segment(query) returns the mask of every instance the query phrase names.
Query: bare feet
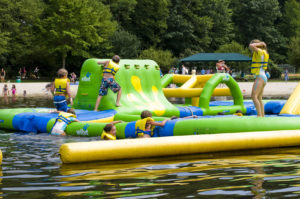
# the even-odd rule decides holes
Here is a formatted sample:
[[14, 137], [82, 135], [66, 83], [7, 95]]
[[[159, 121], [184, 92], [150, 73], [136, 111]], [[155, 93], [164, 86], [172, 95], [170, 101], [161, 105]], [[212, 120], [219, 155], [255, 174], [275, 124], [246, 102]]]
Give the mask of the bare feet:
[[116, 107], [119, 107], [122, 106], [118, 103], [116, 103]]

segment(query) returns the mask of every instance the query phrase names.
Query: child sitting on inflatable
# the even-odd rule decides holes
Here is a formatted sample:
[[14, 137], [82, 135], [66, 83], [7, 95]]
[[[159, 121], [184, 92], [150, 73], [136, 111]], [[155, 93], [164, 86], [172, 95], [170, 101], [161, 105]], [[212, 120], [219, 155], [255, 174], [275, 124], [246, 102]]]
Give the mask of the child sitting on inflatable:
[[69, 85], [70, 81], [67, 77], [68, 75], [68, 71], [65, 69], [62, 68], [58, 70], [58, 79], [57, 77], [51, 87], [51, 91], [54, 95], [54, 99], [53, 97], [55, 107], [58, 111], [62, 111], [66, 112], [68, 109], [66, 98], [69, 97], [70, 103], [72, 106], [73, 102], [70, 92], [70, 87]]
[[80, 121], [76, 119], [76, 115], [74, 109], [70, 108], [67, 112], [59, 111], [58, 110], [59, 114], [55, 122], [51, 131], [51, 135], [57, 135], [66, 136], [65, 130], [68, 125], [72, 122], [78, 122]]
[[124, 121], [118, 120], [120, 121], [114, 121], [108, 124], [106, 124], [101, 135], [101, 140], [114, 140], [118, 139], [116, 137], [116, 127], [113, 125], [115, 124], [123, 122]]
[[142, 138], [148, 138], [153, 136], [153, 129], [157, 126], [163, 127], [165, 124], [169, 119], [167, 119], [161, 122], [155, 122], [152, 118], [152, 114], [150, 111], [146, 110], [143, 110], [141, 114], [141, 119], [136, 121], [135, 128], [135, 133], [137, 137]]
[[117, 96], [116, 105], [117, 107], [121, 105], [120, 104], [119, 102], [121, 97], [121, 88], [118, 83], [114, 80], [114, 77], [117, 72], [119, 69], [119, 65], [120, 58], [118, 55], [114, 55], [111, 61], [99, 61], [98, 64], [102, 64], [103, 66], [103, 76], [99, 92], [98, 98], [97, 98], [95, 106], [94, 111], [98, 111], [98, 107], [100, 103], [103, 96], [107, 95], [108, 89], [109, 87], [114, 93], [118, 92]]

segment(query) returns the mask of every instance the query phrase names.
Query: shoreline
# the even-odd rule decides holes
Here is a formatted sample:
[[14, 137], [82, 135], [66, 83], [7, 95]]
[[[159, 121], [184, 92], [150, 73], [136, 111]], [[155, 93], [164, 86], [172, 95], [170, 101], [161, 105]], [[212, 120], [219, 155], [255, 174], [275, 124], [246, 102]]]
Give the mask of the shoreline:
[[[23, 93], [25, 89], [26, 91], [26, 96], [29, 97], [35, 97], [52, 96], [51, 92], [46, 90], [46, 85], [50, 83], [51, 82], [40, 82], [36, 83], [0, 83], [1, 95], [2, 96], [3, 96], [2, 91], [4, 84], [7, 84], [10, 92], [10, 97], [11, 95], [11, 90], [12, 84], [16, 84], [17, 93], [16, 91], [17, 96], [23, 96]], [[298, 82], [269, 82], [266, 86], [264, 92], [264, 98], [270, 98], [274, 99], [277, 98], [282, 99], [286, 99], [291, 95], [298, 84]], [[253, 82], [238, 82], [238, 84], [241, 90], [244, 97], [246, 98], [250, 98], [253, 84]], [[71, 84], [70, 86], [71, 94], [73, 98], [75, 97], [77, 93], [78, 85]]]

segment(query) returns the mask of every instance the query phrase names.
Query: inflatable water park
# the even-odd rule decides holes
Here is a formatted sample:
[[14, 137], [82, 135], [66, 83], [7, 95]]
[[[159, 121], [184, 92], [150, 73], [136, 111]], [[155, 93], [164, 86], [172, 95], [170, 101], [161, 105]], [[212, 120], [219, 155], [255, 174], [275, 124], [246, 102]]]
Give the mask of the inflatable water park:
[[[116, 82], [121, 86], [122, 94], [119, 107], [116, 106], [116, 94], [109, 89], [108, 94], [102, 98], [98, 111], [93, 111], [100, 87], [103, 75], [103, 67], [96, 62], [107, 61], [107, 59], [88, 59], [82, 64], [77, 94], [74, 100], [73, 108], [75, 109], [77, 118], [80, 122], [73, 122], [67, 126], [66, 131], [67, 136], [81, 136], [100, 137], [106, 124], [119, 120], [125, 121], [115, 125], [117, 130], [117, 140], [84, 142], [63, 144], [60, 149], [60, 156], [63, 163], [75, 163], [108, 160], [152, 157], [223, 151], [292, 146], [300, 145], [300, 83], [296, 88], [288, 100], [270, 100], [265, 102], [265, 109], [266, 117], [257, 117], [255, 107], [251, 101], [243, 99], [243, 95], [239, 86], [232, 76], [226, 73], [221, 73], [205, 75], [189, 75], [167, 74], [161, 78], [160, 73], [160, 68], [156, 62], [151, 60], [138, 60], [122, 59], [119, 64], [120, 68], [115, 77]], [[59, 114], [52, 112], [53, 108], [43, 107], [39, 108], [17, 108], [0, 110], [0, 128], [17, 131], [41, 133], [50, 133], [50, 132]], [[140, 119], [142, 110], [150, 110], [155, 121], [161, 121], [176, 116], [174, 120], [168, 120], [163, 127], [154, 127], [152, 138], [135, 139], [136, 121]], [[183, 104], [171, 103], [169, 99], [185, 99]], [[228, 96], [231, 100], [220, 101], [216, 99], [222, 96]], [[234, 113], [238, 111], [242, 112], [243, 117]], [[3, 155], [0, 153], [0, 162]]]

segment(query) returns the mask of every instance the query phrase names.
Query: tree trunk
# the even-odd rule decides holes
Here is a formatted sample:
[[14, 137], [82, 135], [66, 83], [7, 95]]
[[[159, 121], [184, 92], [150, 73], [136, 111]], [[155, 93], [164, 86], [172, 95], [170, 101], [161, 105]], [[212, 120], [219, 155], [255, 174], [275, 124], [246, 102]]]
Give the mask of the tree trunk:
[[63, 52], [62, 55], [62, 68], [65, 68], [66, 61], [67, 53]]

